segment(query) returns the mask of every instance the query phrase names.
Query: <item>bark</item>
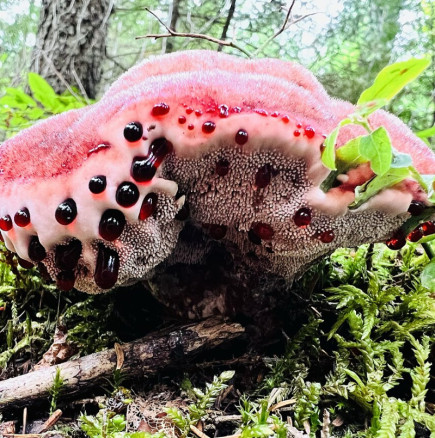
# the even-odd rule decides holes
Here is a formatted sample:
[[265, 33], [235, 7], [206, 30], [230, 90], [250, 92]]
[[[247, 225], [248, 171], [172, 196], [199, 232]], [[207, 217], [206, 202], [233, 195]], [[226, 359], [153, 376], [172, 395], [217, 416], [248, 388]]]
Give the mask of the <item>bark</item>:
[[41, 75], [52, 85], [56, 92], [60, 93], [66, 89], [66, 84], [72, 85], [80, 89], [81, 93], [86, 95], [90, 98], [95, 98], [102, 70], [102, 62], [104, 58], [107, 29], [107, 22], [113, 6], [113, 0], [42, 0], [40, 19], [35, 49], [33, 55], [31, 70]]
[[[181, 0], [173, 0], [172, 5], [171, 18], [169, 26], [170, 29], [175, 31], [176, 29], [178, 20], [180, 16], [180, 6]], [[166, 53], [170, 53], [174, 51], [174, 41], [170, 38], [168, 38], [164, 40], [166, 44], [166, 47], [165, 51]]]
[[[241, 337], [244, 333], [244, 328], [236, 323], [226, 323], [218, 319], [210, 319], [202, 322], [177, 328], [167, 329], [149, 335], [142, 339], [122, 345], [123, 360], [122, 371], [128, 377], [143, 378], [152, 375], [165, 368], [174, 367], [191, 360], [200, 353], [212, 349]], [[5, 409], [14, 409], [40, 401], [49, 397], [49, 391], [52, 386], [57, 367], [64, 382], [59, 399], [70, 399], [102, 385], [106, 379], [112, 377], [121, 353], [116, 354], [115, 349], [110, 349], [83, 357], [79, 359], [58, 365], [45, 368], [0, 382], [0, 412]]]

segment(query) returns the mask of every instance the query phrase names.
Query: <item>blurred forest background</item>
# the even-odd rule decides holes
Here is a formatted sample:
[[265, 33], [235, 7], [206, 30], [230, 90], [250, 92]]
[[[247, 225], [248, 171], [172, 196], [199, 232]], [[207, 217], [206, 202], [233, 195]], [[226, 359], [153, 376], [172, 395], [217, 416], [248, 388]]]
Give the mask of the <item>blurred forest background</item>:
[[[369, 86], [378, 72], [388, 64], [414, 56], [434, 59], [435, 47], [435, 2], [428, 0], [333, 0], [295, 1], [285, 30], [275, 38], [271, 38], [283, 25], [291, 1], [261, 0], [146, 0], [82, 0], [77, 2], [61, 0], [0, 0], [0, 89], [1, 105], [0, 129], [8, 136], [26, 126], [26, 120], [19, 117], [11, 118], [8, 112], [14, 104], [10, 98], [10, 87], [26, 89], [28, 71], [40, 73], [60, 93], [66, 91], [77, 99], [79, 106], [101, 96], [105, 89], [123, 72], [146, 57], [167, 52], [189, 49], [206, 48], [247, 56], [235, 48], [219, 46], [203, 39], [182, 38], [136, 39], [140, 35], [167, 33], [164, 27], [146, 8], [150, 9], [163, 23], [179, 32], [199, 33], [234, 42], [245, 51], [256, 57], [275, 57], [300, 62], [314, 72], [332, 95], [355, 102], [362, 91]], [[423, 132], [422, 136], [430, 140], [435, 130], [435, 61], [432, 66], [391, 104], [389, 109], [408, 123], [415, 132]], [[32, 118], [44, 117], [40, 108], [35, 108]], [[46, 115], [66, 109], [52, 108]], [[66, 105], [75, 106], [74, 102], [66, 100]], [[44, 25], [40, 25], [40, 13], [44, 20]]]

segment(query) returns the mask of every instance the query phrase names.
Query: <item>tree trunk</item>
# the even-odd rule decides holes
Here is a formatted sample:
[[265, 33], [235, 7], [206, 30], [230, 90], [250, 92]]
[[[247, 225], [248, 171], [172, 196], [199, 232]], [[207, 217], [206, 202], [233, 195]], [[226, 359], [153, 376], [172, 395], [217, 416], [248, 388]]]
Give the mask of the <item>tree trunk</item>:
[[[171, 14], [171, 18], [170, 22], [169, 27], [172, 30], [176, 30], [177, 27], [177, 23], [180, 16], [180, 6], [181, 0], [173, 0], [172, 3]], [[165, 53], [170, 53], [174, 51], [174, 43], [173, 39], [169, 38], [165, 38], [167, 39], [164, 39], [164, 43], [166, 44]]]
[[202, 322], [181, 327], [163, 330], [149, 335], [142, 339], [121, 346], [122, 354], [118, 353], [113, 348], [58, 365], [44, 368], [13, 378], [0, 382], [0, 411], [14, 409], [40, 401], [48, 399], [58, 367], [63, 381], [60, 398], [72, 398], [80, 394], [87, 393], [102, 385], [105, 379], [110, 378], [116, 368], [120, 368], [125, 376], [142, 378], [152, 375], [165, 368], [179, 366], [189, 362], [201, 352], [207, 351], [239, 338], [244, 335], [244, 328], [236, 323], [226, 323], [218, 319], [210, 319]]
[[98, 83], [101, 76], [101, 67], [105, 52], [108, 18], [112, 10], [113, 0], [42, 0], [40, 19], [36, 44], [33, 55], [31, 70], [41, 75], [52, 85], [56, 92], [60, 93], [66, 89], [66, 84], [75, 86], [89, 98], [95, 98]]

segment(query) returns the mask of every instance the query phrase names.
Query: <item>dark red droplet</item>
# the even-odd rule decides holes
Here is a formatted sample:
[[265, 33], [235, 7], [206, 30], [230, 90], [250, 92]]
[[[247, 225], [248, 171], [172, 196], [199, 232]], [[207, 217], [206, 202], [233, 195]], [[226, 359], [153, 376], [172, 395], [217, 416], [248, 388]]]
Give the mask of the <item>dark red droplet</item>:
[[274, 231], [272, 227], [268, 224], [262, 222], [258, 222], [253, 224], [251, 228], [254, 233], [262, 240], [270, 240], [272, 239], [274, 235]]
[[60, 204], [57, 208], [55, 213], [55, 217], [58, 223], [63, 225], [67, 225], [73, 222], [77, 215], [77, 207], [75, 201], [70, 198]]
[[412, 242], [416, 242], [420, 240], [423, 236], [424, 235], [423, 232], [422, 228], [419, 226], [416, 228], [408, 234], [407, 239], [408, 240]]
[[315, 136], [315, 129], [310, 126], [306, 126], [304, 129], [304, 134], [306, 137], [311, 139], [312, 138]]
[[183, 124], [186, 123], [186, 119], [187, 120], [185, 116], [179, 116], [178, 121], [179, 124]]
[[28, 254], [30, 259], [35, 262], [39, 262], [46, 258], [46, 251], [45, 249], [40, 242], [38, 237], [36, 236], [32, 236], [29, 243], [28, 250]]
[[193, 113], [193, 109], [191, 107], [187, 107], [186, 110], [186, 114], [190, 114]]
[[246, 130], [242, 129], [241, 129], [236, 133], [235, 138], [235, 142], [240, 145], [243, 145], [247, 143], [248, 139], [248, 134]]
[[194, 125], [193, 124], [189, 124], [188, 126], [188, 130], [193, 130], [194, 129]]
[[119, 267], [119, 256], [117, 252], [113, 249], [105, 247], [104, 245], [100, 245], [98, 251], [96, 266], [94, 276], [95, 283], [102, 289], [109, 289], [113, 287], [116, 283], [118, 277]]
[[6, 215], [0, 218], [0, 228], [1, 230], [6, 232], [11, 230], [13, 226], [12, 220], [10, 216], [8, 215]]
[[258, 114], [264, 117], [267, 117], [268, 116], [268, 112], [266, 110], [262, 109], [255, 109], [254, 111]]
[[229, 107], [227, 105], [223, 104], [221, 106], [220, 104], [218, 108], [219, 110], [219, 117], [221, 118], [225, 118], [229, 116]]
[[141, 139], [143, 134], [143, 128], [141, 123], [139, 122], [130, 122], [125, 126], [124, 131], [124, 137], [127, 141], [131, 142], [135, 142]]
[[232, 107], [230, 111], [233, 113], [241, 113], [242, 110], [241, 107], [237, 106], [233, 107]]
[[24, 208], [17, 211], [14, 216], [14, 222], [20, 227], [25, 227], [30, 224], [30, 214], [28, 208]]
[[155, 165], [156, 159], [154, 156], [136, 156], [133, 160], [131, 168], [131, 175], [135, 181], [140, 182], [147, 182], [151, 181], [155, 174], [157, 169]]
[[89, 182], [89, 189], [92, 193], [97, 194], [99, 194], [103, 192], [106, 188], [107, 183], [106, 178], [104, 175], [99, 175], [92, 177]]
[[154, 116], [163, 116], [169, 113], [170, 108], [168, 104], [161, 102], [163, 103], [156, 104], [152, 109], [151, 114]]
[[256, 245], [261, 245], [261, 238], [255, 234], [255, 233], [251, 228], [248, 232], [248, 238], [250, 242]]
[[175, 220], [176, 219], [180, 221], [184, 221], [187, 220], [190, 214], [190, 209], [186, 201], [175, 216]]
[[220, 158], [216, 164], [216, 168], [215, 169], [216, 173], [220, 176], [224, 176], [228, 174], [230, 166], [230, 164], [228, 160], [224, 158]]
[[426, 207], [426, 205], [422, 202], [413, 200], [410, 204], [408, 211], [412, 216], [418, 216], [423, 213]]
[[435, 234], [435, 222], [431, 221], [427, 221], [427, 222], [421, 224], [421, 226], [420, 226], [423, 232], [424, 236], [429, 236], [427, 235]]
[[312, 217], [311, 214], [311, 210], [308, 208], [303, 207], [296, 211], [295, 215], [293, 216], [293, 220], [296, 226], [297, 226], [301, 228], [306, 228], [311, 222]]
[[56, 279], [56, 285], [60, 290], [65, 291], [70, 291], [74, 286], [76, 278], [74, 272], [72, 271], [62, 271], [57, 274]]
[[58, 269], [65, 271], [67, 271], [75, 269], [78, 263], [82, 250], [82, 245], [79, 239], [73, 239], [64, 245], [57, 245], [55, 251], [55, 264]]
[[272, 175], [272, 166], [269, 164], [265, 164], [257, 170], [255, 177], [255, 187], [258, 188], [264, 188], [268, 186], [270, 184]]
[[406, 240], [401, 231], [400, 230], [394, 234], [393, 237], [386, 241], [386, 246], [390, 249], [394, 250], [398, 250], [405, 246], [406, 242]]
[[289, 123], [290, 119], [288, 115], [284, 115], [281, 119], [285, 124]]
[[166, 138], [162, 137], [156, 139], [151, 143], [149, 151], [149, 155], [151, 155], [155, 156], [158, 160], [157, 165], [159, 165], [162, 159], [173, 150], [173, 146], [171, 142], [169, 142]]
[[121, 235], [125, 225], [126, 221], [124, 216], [121, 211], [112, 209], [107, 209], [103, 214], [100, 221], [99, 226], [99, 233], [102, 238], [108, 241], [112, 241], [116, 239]]
[[213, 132], [215, 130], [216, 126], [216, 124], [215, 123], [211, 121], [206, 121], [202, 126], [202, 130], [203, 132], [208, 134]]
[[204, 113], [200, 110], [198, 109], [196, 111], [195, 109], [195, 114], [198, 118], [199, 117]]
[[302, 133], [298, 130], [295, 130], [293, 134], [294, 134], [295, 137], [299, 137], [301, 134]]
[[224, 225], [209, 224], [209, 234], [212, 238], [216, 240], [220, 240], [224, 238], [227, 232], [227, 227]]
[[116, 200], [119, 205], [127, 208], [135, 205], [139, 198], [139, 191], [136, 185], [131, 182], [125, 181], [118, 186], [116, 193]]
[[317, 238], [323, 243], [330, 243], [334, 240], [335, 236], [333, 231], [332, 230], [328, 230], [317, 234]]
[[17, 260], [19, 265], [23, 268], [26, 269], [32, 269], [34, 266], [34, 264], [24, 259], [23, 259], [17, 255], [16, 256]]
[[153, 215], [156, 210], [158, 198], [158, 195], [155, 193], [150, 193], [145, 196], [139, 214], [139, 218], [140, 220], [144, 220]]

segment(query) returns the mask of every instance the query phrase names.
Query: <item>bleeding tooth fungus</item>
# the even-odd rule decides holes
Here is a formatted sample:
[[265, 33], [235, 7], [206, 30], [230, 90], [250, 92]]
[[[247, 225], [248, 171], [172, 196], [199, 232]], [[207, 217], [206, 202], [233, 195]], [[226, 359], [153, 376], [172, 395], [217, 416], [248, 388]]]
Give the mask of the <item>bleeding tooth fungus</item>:
[[[183, 284], [195, 269], [207, 270], [210, 263], [221, 272], [220, 285], [208, 285], [212, 296], [216, 289], [229, 290], [230, 279], [238, 279], [235, 288], [254, 290], [261, 276], [289, 281], [317, 259], [339, 247], [389, 241], [391, 247], [399, 247], [407, 239], [397, 231], [409, 217], [432, 207], [425, 193], [415, 181], [406, 180], [377, 194], [359, 208], [352, 210], [348, 208], [355, 198], [354, 188], [373, 176], [366, 163], [348, 171], [334, 187], [324, 192], [320, 186], [331, 172], [320, 161], [324, 139], [354, 108], [351, 104], [330, 98], [311, 73], [299, 65], [274, 59], [246, 60], [215, 52], [190, 51], [171, 54], [147, 60], [124, 74], [96, 104], [42, 121], [7, 141], [0, 148], [1, 187], [0, 194], [0, 229], [7, 248], [16, 253], [23, 264], [42, 263], [61, 289], [75, 288], [92, 294], [144, 279], [151, 281], [165, 294], [164, 277], [171, 271]], [[435, 156], [404, 124], [391, 114], [378, 110], [370, 116], [371, 127], [385, 126], [396, 150], [411, 154], [414, 165], [421, 174], [435, 174]], [[209, 307], [205, 295], [191, 303], [191, 316], [197, 313], [203, 316], [219, 308], [218, 299]], [[341, 130], [336, 147], [364, 133], [360, 126], [348, 125]], [[421, 225], [413, 238], [435, 231], [431, 216]], [[183, 294], [191, 286], [185, 285], [179, 287]]]

